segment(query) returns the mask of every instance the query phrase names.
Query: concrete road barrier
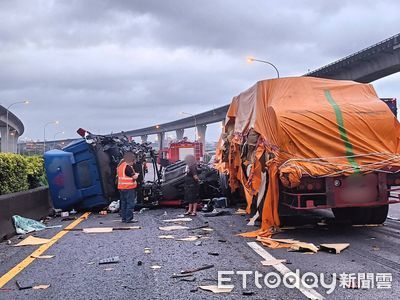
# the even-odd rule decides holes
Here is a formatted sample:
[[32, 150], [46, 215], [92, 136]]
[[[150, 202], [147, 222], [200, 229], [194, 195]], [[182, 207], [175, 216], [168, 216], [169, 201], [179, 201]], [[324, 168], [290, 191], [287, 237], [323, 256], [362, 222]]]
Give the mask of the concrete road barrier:
[[28, 218], [38, 220], [48, 215], [52, 210], [52, 206], [50, 200], [48, 187], [40, 187], [26, 191], [3, 195], [0, 196], [0, 241], [15, 234], [15, 229], [12, 222], [12, 215], [19, 215]]

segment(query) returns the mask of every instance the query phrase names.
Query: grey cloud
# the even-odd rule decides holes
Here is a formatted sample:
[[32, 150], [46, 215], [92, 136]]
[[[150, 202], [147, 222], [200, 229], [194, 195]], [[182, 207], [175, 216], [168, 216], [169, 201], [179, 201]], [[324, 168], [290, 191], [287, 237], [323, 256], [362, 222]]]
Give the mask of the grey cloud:
[[[351, 53], [396, 33], [400, 24], [397, 14], [400, 4], [396, 1], [252, 1], [230, 1], [226, 0], [190, 1], [166, 0], [126, 1], [104, 0], [68, 1], [35, 0], [31, 1], [0, 1], [0, 70], [0, 103], [5, 104], [23, 98], [32, 99], [31, 108], [15, 106], [15, 111], [23, 120], [27, 128], [26, 136], [40, 138], [42, 134], [42, 123], [49, 119], [60, 119], [60, 126], [67, 131], [69, 137], [74, 137], [76, 128], [83, 127], [104, 133], [148, 126], [179, 118], [179, 111], [199, 112], [228, 103], [232, 97], [258, 80], [275, 76], [273, 68], [260, 64], [247, 65], [244, 59], [247, 54], [270, 60], [278, 66], [283, 76], [299, 75]], [[391, 77], [377, 82], [378, 93], [396, 94], [392, 81], [399, 77]], [[49, 135], [53, 134], [59, 128], [49, 128]], [[215, 139], [218, 133], [210, 133], [209, 137]]]

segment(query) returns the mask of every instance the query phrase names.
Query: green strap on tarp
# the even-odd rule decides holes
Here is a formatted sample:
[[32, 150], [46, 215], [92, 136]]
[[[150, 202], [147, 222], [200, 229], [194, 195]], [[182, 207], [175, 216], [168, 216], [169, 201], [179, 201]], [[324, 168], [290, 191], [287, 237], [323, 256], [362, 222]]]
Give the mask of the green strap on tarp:
[[347, 132], [344, 126], [343, 116], [339, 106], [332, 97], [330, 91], [325, 89], [324, 93], [326, 98], [333, 108], [336, 116], [336, 120], [338, 125], [338, 128], [340, 135], [341, 138], [344, 143], [346, 156], [348, 161], [353, 168], [355, 173], [359, 173], [360, 169], [359, 166], [355, 160], [354, 157], [353, 147], [348, 137]]

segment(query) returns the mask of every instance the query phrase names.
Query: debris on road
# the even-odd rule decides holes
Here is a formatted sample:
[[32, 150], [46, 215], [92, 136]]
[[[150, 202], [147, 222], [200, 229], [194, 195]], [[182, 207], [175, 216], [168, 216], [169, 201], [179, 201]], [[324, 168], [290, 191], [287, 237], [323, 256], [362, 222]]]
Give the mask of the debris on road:
[[209, 228], [209, 225], [202, 225], [202, 226], [191, 228], [186, 228], [189, 230], [196, 230], [200, 229], [204, 230], [205, 228]]
[[213, 217], [222, 216], [231, 215], [231, 212], [230, 211], [222, 210], [220, 211], [214, 211], [210, 213], [203, 213], [203, 216], [206, 217]]
[[105, 210], [103, 210], [99, 212], [99, 215], [102, 216], [106, 216], [107, 215], [107, 211]]
[[50, 287], [50, 284], [45, 285], [43, 284], [41, 285], [34, 286], [31, 288], [36, 290], [37, 289], [46, 289]]
[[139, 260], [137, 263], [138, 266], [142, 266], [143, 264], [143, 262]]
[[176, 238], [172, 235], [162, 235], [158, 236], [160, 239], [172, 239]]
[[218, 239], [218, 242], [224, 243], [228, 242], [226, 240], [222, 239]]
[[378, 251], [381, 249], [377, 246], [375, 244], [372, 248], [373, 251]]
[[114, 270], [114, 268], [105, 268], [104, 271], [110, 271]]
[[289, 251], [300, 252], [318, 253], [318, 248], [314, 245], [315, 244], [302, 242], [298, 242], [292, 244]]
[[60, 216], [64, 218], [67, 217], [69, 217], [69, 212], [65, 211], [66, 212], [61, 212], [61, 215]]
[[32, 258], [43, 259], [50, 259], [54, 257], [56, 255], [31, 255]]
[[207, 227], [203, 228], [201, 228], [203, 231], [210, 232], [214, 231], [214, 229]]
[[120, 208], [120, 200], [116, 200], [118, 201], [112, 201], [108, 207], [107, 209], [112, 213], [118, 212]]
[[305, 252], [309, 252], [310, 251], [314, 253], [318, 252], [318, 248], [313, 244], [311, 243], [307, 243], [299, 241], [292, 239], [278, 239], [262, 237], [258, 236], [256, 241], [260, 241], [263, 245], [273, 249], [282, 248], [288, 248], [293, 251]]
[[187, 274], [196, 272], [212, 268], [215, 266], [213, 265], [206, 265], [198, 268], [186, 270], [181, 271], [181, 274]]
[[146, 254], [150, 254], [152, 252], [151, 249], [152, 248], [144, 248], [144, 253]]
[[113, 231], [113, 228], [111, 227], [100, 227], [96, 228], [83, 228], [83, 232], [86, 233], [109, 233]]
[[333, 244], [320, 244], [320, 250], [325, 251], [332, 253], [338, 254], [342, 251], [348, 248], [351, 245], [348, 243], [337, 243]]
[[126, 227], [92, 227], [80, 229], [78, 228], [77, 230], [76, 228], [72, 229], [62, 229], [65, 231], [82, 231], [85, 233], [108, 233], [114, 231], [123, 231], [130, 230], [141, 229], [141, 226], [128, 226]]
[[200, 237], [196, 236], [187, 236], [189, 237], [181, 238], [176, 239], [176, 240], [181, 241], [194, 241], [198, 239]]
[[253, 291], [244, 291], [243, 290], [242, 295], [249, 296], [251, 296], [255, 294], [255, 292]]
[[283, 263], [287, 262], [286, 261], [286, 259], [271, 259], [262, 261], [261, 260], [261, 264], [264, 266], [272, 266], [277, 265]]
[[219, 256], [219, 253], [217, 252], [208, 252], [208, 255], [215, 256]]
[[60, 220], [62, 221], [73, 221], [77, 219], [76, 217], [65, 217]]
[[191, 277], [185, 277], [180, 279], [179, 281], [192, 282], [193, 282], [197, 279], [193, 276], [189, 276]]
[[195, 243], [196, 246], [201, 246], [202, 245], [202, 241], [198, 241], [196, 242]]
[[168, 231], [178, 230], [189, 229], [189, 227], [177, 225], [172, 225], [170, 226], [158, 227], [159, 230]]
[[110, 264], [119, 263], [120, 261], [119, 256], [115, 256], [113, 257], [108, 257], [110, 258], [103, 259], [99, 261], [99, 265], [106, 264]]
[[11, 217], [17, 234], [25, 234], [36, 231], [40, 231], [46, 229], [46, 225], [42, 223], [35, 220], [30, 219], [22, 217], [18, 215], [15, 215]]
[[36, 290], [41, 289], [46, 289], [50, 287], [50, 284], [46, 284], [36, 285], [35, 286], [26, 284], [27, 285], [21, 284], [21, 282], [20, 281], [16, 281], [16, 284], [19, 290], [32, 289]]
[[156, 270], [161, 269], [161, 266], [157, 265], [152, 265], [150, 268], [154, 270]]
[[21, 284], [21, 282], [17, 280], [16, 283], [17, 286], [19, 290], [30, 289], [32, 288], [32, 285], [27, 285]]
[[246, 215], [246, 211], [247, 210], [243, 209], [240, 208], [236, 210], [234, 214], [241, 215]]
[[233, 287], [225, 288], [220, 288], [216, 285], [209, 285], [207, 286], [199, 286], [200, 289], [213, 292], [214, 293], [230, 293], [233, 289]]
[[164, 220], [162, 221], [168, 223], [181, 222], [189, 222], [193, 220], [190, 218], [175, 218], [177, 219], [172, 219]]
[[26, 246], [30, 246], [46, 244], [50, 242], [51, 240], [49, 239], [33, 237], [34, 236], [29, 236], [17, 244], [12, 246], [15, 246], [13, 247]]
[[186, 274], [178, 274], [174, 273], [171, 277], [172, 278], [181, 278], [194, 276], [190, 273]]

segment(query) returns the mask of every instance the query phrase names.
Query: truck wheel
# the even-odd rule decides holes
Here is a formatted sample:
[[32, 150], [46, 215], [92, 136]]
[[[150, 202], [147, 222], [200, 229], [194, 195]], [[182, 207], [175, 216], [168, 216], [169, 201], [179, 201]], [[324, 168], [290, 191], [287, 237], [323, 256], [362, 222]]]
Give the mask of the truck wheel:
[[348, 208], [332, 208], [333, 213], [336, 219], [340, 221], [349, 221], [354, 225], [367, 224], [371, 222], [371, 218], [372, 212], [370, 208], [368, 207], [350, 207]]
[[384, 223], [386, 219], [388, 214], [388, 210], [389, 206], [388, 205], [384, 205], [382, 206], [372, 207], [370, 208], [371, 212], [371, 216], [370, 221], [371, 224], [380, 224]]

